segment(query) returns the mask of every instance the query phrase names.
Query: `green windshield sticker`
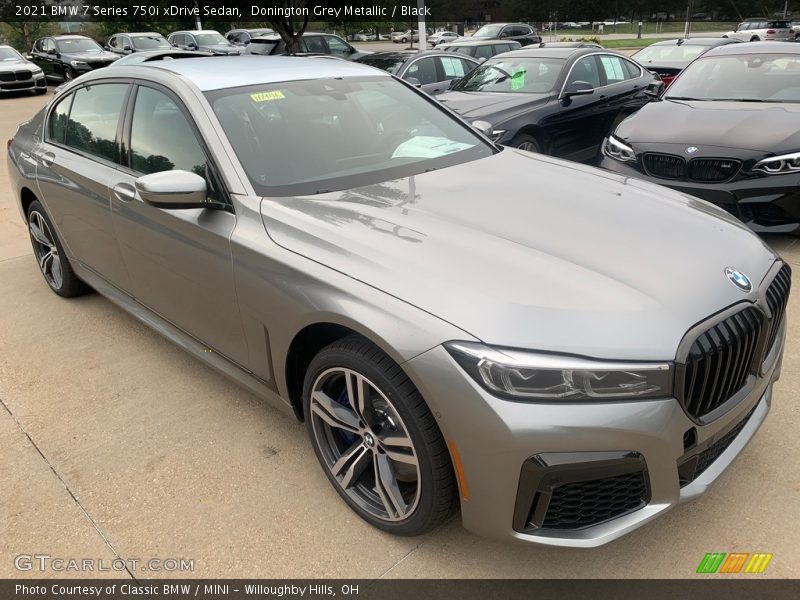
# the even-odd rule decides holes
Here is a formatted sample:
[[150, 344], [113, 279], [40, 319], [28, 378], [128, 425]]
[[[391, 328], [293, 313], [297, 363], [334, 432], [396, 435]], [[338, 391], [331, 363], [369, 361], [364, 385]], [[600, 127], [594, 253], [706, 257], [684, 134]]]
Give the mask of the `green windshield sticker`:
[[524, 67], [520, 67], [518, 70], [512, 73], [511, 84], [511, 89], [515, 91], [519, 90], [523, 88], [525, 84], [525, 71]]
[[251, 99], [255, 102], [264, 102], [276, 100], [286, 98], [282, 91], [270, 91], [268, 92], [254, 93], [250, 95]]

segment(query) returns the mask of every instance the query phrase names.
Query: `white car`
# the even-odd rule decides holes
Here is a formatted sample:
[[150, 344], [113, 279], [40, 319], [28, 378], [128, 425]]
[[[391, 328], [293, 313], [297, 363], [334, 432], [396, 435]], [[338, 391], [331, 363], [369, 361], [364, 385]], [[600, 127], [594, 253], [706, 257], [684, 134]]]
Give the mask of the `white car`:
[[427, 38], [427, 40], [433, 47], [441, 43], [444, 43], [456, 41], [460, 36], [456, 32], [448, 31], [441, 31], [434, 33]]
[[790, 25], [791, 25], [791, 30], [790, 37], [796, 41], [800, 41], [800, 21], [792, 21]]
[[736, 39], [746, 42], [751, 41], [788, 41], [795, 38], [789, 21], [785, 20], [770, 20], [755, 18], [749, 19], [739, 24], [736, 30], [725, 33], [722, 37]]
[[[393, 32], [391, 35], [391, 41], [395, 43], [405, 43], [409, 42], [412, 38], [412, 30], [407, 30], [402, 32]], [[418, 43], [419, 39], [419, 31], [415, 30], [413, 33], [413, 41]]]

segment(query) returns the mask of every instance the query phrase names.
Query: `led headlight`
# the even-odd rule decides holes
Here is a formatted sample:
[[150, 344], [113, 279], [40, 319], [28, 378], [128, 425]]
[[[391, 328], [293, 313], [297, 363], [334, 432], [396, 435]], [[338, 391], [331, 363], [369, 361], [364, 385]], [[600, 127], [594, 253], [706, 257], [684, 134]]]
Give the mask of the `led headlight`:
[[604, 142], [603, 149], [604, 154], [617, 160], [625, 162], [632, 161], [636, 159], [635, 153], [633, 149], [611, 134]]
[[39, 67], [35, 67], [31, 69], [32, 74], [35, 76], [43, 74], [43, 70]]
[[490, 347], [474, 342], [448, 342], [444, 346], [463, 369], [478, 383], [492, 394], [511, 399], [535, 401], [609, 401], [669, 397], [672, 393], [672, 372], [670, 363], [621, 362], [599, 361], [574, 357]]
[[70, 60], [70, 65], [75, 68], [79, 68], [88, 67], [88, 65], [85, 61], [72, 60], [71, 62]]
[[758, 162], [753, 169], [769, 175], [793, 173], [800, 173], [800, 152], [781, 155], [764, 159]]

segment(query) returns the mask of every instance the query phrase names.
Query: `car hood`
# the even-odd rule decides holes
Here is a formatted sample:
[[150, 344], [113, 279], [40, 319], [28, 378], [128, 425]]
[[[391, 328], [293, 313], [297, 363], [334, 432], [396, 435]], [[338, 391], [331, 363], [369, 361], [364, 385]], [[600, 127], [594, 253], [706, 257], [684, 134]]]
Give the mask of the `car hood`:
[[452, 91], [437, 95], [436, 99], [468, 120], [481, 119], [496, 122], [503, 120], [520, 112], [545, 104], [550, 98], [552, 94], [527, 94], [476, 92], [466, 92]]
[[101, 52], [81, 52], [61, 53], [61, 60], [98, 61], [114, 61], [120, 58], [119, 54], [107, 51], [103, 51]]
[[199, 49], [213, 52], [217, 53], [232, 54], [238, 54], [242, 52], [238, 47], [230, 45], [224, 44], [214, 44], [212, 45], [201, 45]]
[[742, 224], [715, 206], [658, 186], [572, 163], [508, 149], [490, 157], [437, 171], [356, 189], [302, 197], [263, 198], [260, 206], [267, 235], [281, 246], [403, 300], [454, 325], [486, 343], [607, 358], [664, 360], [673, 358], [680, 339], [690, 327], [727, 306], [756, 296], [743, 293], [726, 278], [724, 269], [732, 265], [748, 275], [756, 287], [776, 258], [773, 252]]
[[0, 72], [7, 71], [12, 70], [10, 71], [18, 70], [22, 68], [27, 68], [32, 69], [37, 67], [35, 64], [29, 61], [19, 59], [21, 60], [12, 60], [0, 61]]
[[800, 116], [800, 104], [791, 103], [695, 102], [666, 100], [647, 104], [639, 111], [621, 123], [614, 135], [630, 143], [671, 143], [701, 146], [712, 146], [744, 149], [769, 153], [800, 150], [800, 132], [797, 127], [788, 127], [787, 123], [795, 122]]

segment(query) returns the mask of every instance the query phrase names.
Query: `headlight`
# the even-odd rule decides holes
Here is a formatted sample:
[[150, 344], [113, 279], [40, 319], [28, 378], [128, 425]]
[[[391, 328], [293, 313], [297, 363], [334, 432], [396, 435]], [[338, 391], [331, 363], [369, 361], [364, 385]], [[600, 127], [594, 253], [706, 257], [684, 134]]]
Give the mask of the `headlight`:
[[73, 60], [74, 61], [70, 61], [70, 65], [75, 68], [88, 67], [87, 63], [83, 61]]
[[660, 398], [672, 396], [672, 372], [670, 363], [620, 362], [610, 362], [516, 350], [495, 348], [472, 342], [448, 342], [444, 346], [463, 369], [478, 383], [492, 394], [511, 399], [537, 401], [611, 401], [629, 399]]
[[800, 173], [800, 151], [796, 153], [781, 155], [761, 160], [752, 169], [770, 175], [793, 173]]
[[31, 71], [34, 76], [38, 75], [43, 74], [43, 70], [39, 67], [35, 67], [31, 69]]
[[611, 134], [604, 142], [603, 147], [603, 153], [610, 157], [623, 162], [634, 161], [636, 158], [634, 150]]

